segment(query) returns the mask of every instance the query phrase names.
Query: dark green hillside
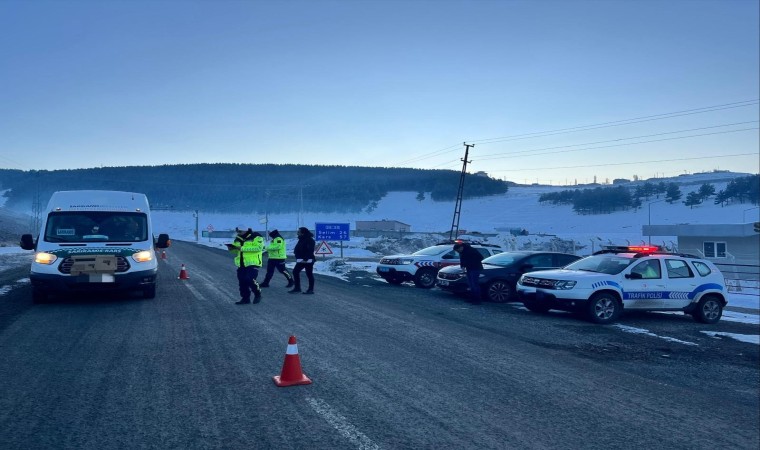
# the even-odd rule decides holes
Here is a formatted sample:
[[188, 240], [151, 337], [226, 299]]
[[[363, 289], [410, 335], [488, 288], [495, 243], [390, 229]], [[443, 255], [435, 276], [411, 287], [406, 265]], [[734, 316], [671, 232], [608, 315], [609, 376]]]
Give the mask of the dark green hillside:
[[[369, 208], [390, 191], [422, 192], [437, 201], [453, 201], [456, 196], [460, 175], [459, 171], [335, 166], [226, 164], [191, 164], [136, 167], [115, 167], [46, 171], [0, 170], [0, 188], [8, 189], [6, 207], [29, 211], [37, 197], [44, 207], [52, 192], [60, 190], [95, 189], [132, 191], [147, 193], [153, 207], [170, 207], [181, 210], [201, 209], [205, 211], [274, 213], [299, 211], [355, 212]], [[482, 176], [468, 175], [465, 182], [464, 197], [470, 198], [506, 193], [509, 183]]]
[[[677, 201], [682, 197], [679, 185], [673, 182], [667, 183], [661, 182], [656, 185], [652, 183], [646, 182], [631, 189], [623, 186], [609, 187], [597, 187], [593, 189], [582, 189], [566, 190], [542, 194], [539, 198], [539, 202], [553, 204], [565, 204], [573, 206], [573, 210], [580, 214], [601, 214], [621, 210], [638, 208], [655, 196], [664, 195], [664, 199], [670, 203]], [[726, 188], [716, 193], [714, 186], [709, 183], [703, 183], [697, 191], [690, 192], [683, 204], [694, 207], [712, 197], [715, 204], [746, 203], [757, 204], [760, 200], [760, 175], [755, 174], [736, 178], [728, 182]]]

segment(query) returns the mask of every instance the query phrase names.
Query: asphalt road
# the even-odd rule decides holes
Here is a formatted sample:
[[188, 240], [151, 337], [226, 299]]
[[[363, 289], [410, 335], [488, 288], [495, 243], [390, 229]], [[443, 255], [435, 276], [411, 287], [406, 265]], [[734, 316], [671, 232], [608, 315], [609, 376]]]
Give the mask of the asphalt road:
[[[645, 328], [657, 336], [624, 332], [620, 327], [594, 325], [564, 313], [534, 314], [510, 304], [470, 305], [445, 292], [389, 285], [369, 275], [354, 274], [350, 282], [317, 275], [316, 296], [288, 294], [283, 277], [277, 273], [261, 304], [239, 306], [234, 267], [227, 252], [175, 241], [160, 269], [156, 299], [146, 300], [137, 295], [64, 297], [47, 304], [33, 306], [24, 267], [0, 272], [0, 283], [16, 286], [0, 299], [0, 448], [112, 448], [293, 448], [477, 449], [534, 448], [610, 448], [757, 449], [760, 445], [760, 352], [757, 345], [712, 337], [701, 331], [756, 334], [758, 326], [726, 322], [707, 327], [681, 315], [641, 314], [623, 316], [620, 325]], [[278, 388], [271, 380], [282, 368], [289, 335], [297, 336], [300, 362], [312, 385]], [[185, 263], [190, 279], [178, 280], [179, 268]]]

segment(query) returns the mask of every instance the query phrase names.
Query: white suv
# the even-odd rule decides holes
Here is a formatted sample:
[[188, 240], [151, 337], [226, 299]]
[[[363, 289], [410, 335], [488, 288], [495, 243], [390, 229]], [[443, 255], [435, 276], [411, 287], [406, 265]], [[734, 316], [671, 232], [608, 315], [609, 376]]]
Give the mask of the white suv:
[[714, 264], [697, 256], [662, 252], [656, 246], [637, 247], [610, 247], [570, 264], [562, 269], [522, 274], [517, 285], [517, 295], [528, 309], [542, 313], [552, 309], [583, 312], [592, 322], [603, 324], [612, 322], [625, 310], [683, 311], [701, 322], [711, 324], [718, 322], [727, 303], [727, 291], [724, 277]]
[[[459, 254], [452, 249], [455, 242], [446, 242], [422, 249], [410, 255], [400, 255], [384, 256], [377, 265], [376, 271], [380, 277], [392, 284], [400, 284], [406, 281], [413, 281], [418, 288], [432, 288], [435, 284], [438, 270], [443, 267], [460, 264]], [[474, 242], [468, 242], [472, 247], [482, 254], [484, 258], [503, 252], [502, 248], [497, 245]]]

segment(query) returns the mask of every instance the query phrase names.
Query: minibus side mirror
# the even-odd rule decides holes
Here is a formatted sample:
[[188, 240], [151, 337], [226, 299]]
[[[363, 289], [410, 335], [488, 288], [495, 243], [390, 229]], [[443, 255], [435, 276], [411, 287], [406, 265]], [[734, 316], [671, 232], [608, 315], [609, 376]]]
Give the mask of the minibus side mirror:
[[20, 246], [22, 249], [27, 250], [35, 250], [36, 248], [36, 244], [31, 234], [23, 234], [21, 237]]

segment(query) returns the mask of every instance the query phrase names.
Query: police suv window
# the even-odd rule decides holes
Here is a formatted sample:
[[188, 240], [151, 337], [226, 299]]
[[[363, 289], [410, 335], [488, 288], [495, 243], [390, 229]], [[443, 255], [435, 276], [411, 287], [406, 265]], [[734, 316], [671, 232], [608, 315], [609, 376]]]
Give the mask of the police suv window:
[[666, 259], [665, 262], [669, 279], [670, 278], [689, 278], [695, 276], [691, 270], [688, 266], [685, 261], [676, 259]]
[[442, 256], [442, 259], [460, 259], [459, 257], [459, 253], [453, 250], [451, 250]]
[[645, 260], [635, 266], [631, 271], [633, 273], [637, 273], [641, 275], [643, 279], [652, 279], [661, 278], [660, 264], [658, 260]]
[[710, 274], [712, 272], [711, 271], [710, 267], [702, 262], [698, 261], [692, 261], [692, 263], [696, 269], [698, 273], [702, 276], [706, 276]]

